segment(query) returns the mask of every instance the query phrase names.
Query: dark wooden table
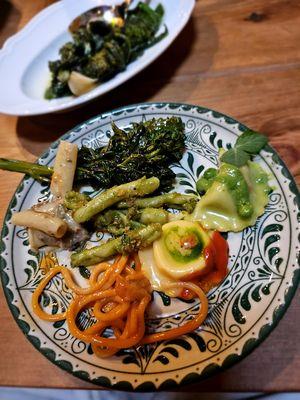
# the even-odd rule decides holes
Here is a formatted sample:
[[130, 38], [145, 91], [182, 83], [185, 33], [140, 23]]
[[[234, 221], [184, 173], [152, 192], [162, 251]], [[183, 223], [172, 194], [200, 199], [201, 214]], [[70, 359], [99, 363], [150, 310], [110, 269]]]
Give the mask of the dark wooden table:
[[[0, 115], [0, 155], [6, 157], [33, 160], [55, 139], [76, 124], [98, 113], [127, 104], [149, 101], [174, 101], [201, 105], [221, 111], [268, 135], [271, 143], [283, 158], [300, 184], [300, 2], [296, 0], [198, 0], [192, 18], [180, 36], [162, 56], [143, 72], [112, 92], [75, 111], [56, 115], [18, 118], [4, 115]], [[300, 306], [298, 293], [280, 324], [264, 343], [243, 361], [226, 371], [201, 383], [182, 389], [192, 391], [300, 391], [300, 335], [299, 322]], [[96, 388], [68, 374], [53, 365], [32, 347], [14, 322], [1, 291], [0, 301], [0, 385], [71, 388]], [[52, 2], [45, 0], [1, 0], [0, 5], [0, 45], [23, 26], [40, 10]], [[8, 203], [20, 179], [19, 175], [0, 171], [0, 217], [2, 221]]]

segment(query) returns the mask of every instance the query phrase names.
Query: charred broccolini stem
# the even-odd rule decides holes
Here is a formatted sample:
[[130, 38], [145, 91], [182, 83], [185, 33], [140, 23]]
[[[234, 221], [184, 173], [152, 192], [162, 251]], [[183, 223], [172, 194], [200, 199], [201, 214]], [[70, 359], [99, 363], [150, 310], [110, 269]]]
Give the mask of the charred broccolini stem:
[[41, 182], [49, 182], [53, 173], [53, 169], [50, 167], [34, 163], [24, 161], [0, 158], [0, 169], [10, 171], [23, 173], [32, 177], [32, 178]]
[[106, 231], [115, 237], [117, 237], [127, 233], [130, 231], [132, 231], [146, 226], [136, 221], [129, 221], [128, 226], [124, 227], [118, 227], [114, 225], [111, 225], [107, 226]]
[[126, 227], [129, 222], [130, 221], [122, 211], [116, 210], [109, 210], [103, 213], [98, 214], [95, 219], [94, 224], [97, 229], [107, 228], [108, 227], [112, 225], [114, 225], [120, 227]]

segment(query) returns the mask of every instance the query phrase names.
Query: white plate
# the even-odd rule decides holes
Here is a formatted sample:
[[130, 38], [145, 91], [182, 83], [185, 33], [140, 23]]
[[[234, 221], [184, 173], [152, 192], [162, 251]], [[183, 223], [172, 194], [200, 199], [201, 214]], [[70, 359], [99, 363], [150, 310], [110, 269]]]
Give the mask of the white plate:
[[0, 52], [0, 112], [12, 115], [35, 115], [54, 112], [76, 107], [93, 99], [113, 89], [129, 79], [146, 67], [160, 55], [174, 40], [186, 24], [194, 8], [195, 0], [176, 0], [176, 7], [173, 0], [152, 0], [150, 4], [153, 9], [159, 2], [164, 6], [165, 14], [161, 29], [165, 23], [169, 31], [168, 35], [158, 43], [145, 51], [143, 55], [131, 64], [123, 71], [110, 80], [98, 86], [93, 90], [79, 97], [64, 97], [59, 99], [49, 100], [44, 99], [44, 93], [50, 79], [50, 74], [48, 68], [48, 61], [57, 59], [59, 48], [72, 37], [67, 30], [69, 23], [77, 16], [87, 10], [100, 4], [119, 4], [123, 0], [82, 0], [78, 1], [67, 0], [58, 2], [48, 7], [38, 14], [19, 32], [7, 41]]

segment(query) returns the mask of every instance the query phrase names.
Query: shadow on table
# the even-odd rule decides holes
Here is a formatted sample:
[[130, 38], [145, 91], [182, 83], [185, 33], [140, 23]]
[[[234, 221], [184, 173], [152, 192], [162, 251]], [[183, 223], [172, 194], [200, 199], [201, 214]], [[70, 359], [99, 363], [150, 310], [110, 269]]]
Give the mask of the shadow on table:
[[0, 49], [7, 39], [15, 33], [16, 33], [21, 16], [20, 11], [15, 8], [14, 4], [7, 0], [2, 0], [0, 3], [0, 38], [1, 36], [0, 45]]
[[[162, 95], [163, 90], [167, 93], [166, 88], [176, 77], [176, 73], [180, 68], [187, 58], [191, 57], [192, 49], [197, 45], [196, 41], [201, 39], [197, 38], [196, 25], [193, 17], [179, 36], [169, 48], [152, 64], [133, 78], [116, 89], [80, 108], [66, 112], [30, 117], [19, 117], [17, 123], [17, 133], [22, 146], [35, 155], [39, 155], [47, 146], [51, 142], [76, 125], [96, 115], [108, 110], [117, 108], [125, 105], [149, 101], [183, 101], [189, 95], [176, 90], [176, 96], [168, 97]], [[199, 59], [200, 72], [209, 69], [218, 44], [216, 31], [214, 27], [206, 16], [202, 16], [200, 33], [201, 36], [201, 29], [209, 30], [213, 39], [210, 43], [210, 47], [206, 52], [203, 62]], [[201, 47], [206, 47], [204, 42]], [[36, 142], [33, 147], [32, 142]], [[178, 85], [180, 88], [180, 81]]]

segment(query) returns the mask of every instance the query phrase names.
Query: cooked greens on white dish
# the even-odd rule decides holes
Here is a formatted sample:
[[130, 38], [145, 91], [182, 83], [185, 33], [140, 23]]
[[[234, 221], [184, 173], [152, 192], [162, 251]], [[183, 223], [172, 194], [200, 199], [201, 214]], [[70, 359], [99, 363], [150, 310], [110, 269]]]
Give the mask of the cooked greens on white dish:
[[134, 9], [127, 10], [123, 18], [114, 18], [110, 21], [97, 18], [91, 14], [87, 21], [71, 32], [73, 40], [65, 44], [59, 51], [60, 59], [49, 62], [49, 69], [51, 73], [51, 82], [45, 93], [45, 99], [52, 99], [72, 95], [79, 96], [95, 88], [97, 84], [104, 82], [112, 78], [118, 73], [126, 69], [127, 65], [138, 58], [145, 50], [161, 40], [167, 35], [167, 27], [161, 34], [157, 34], [161, 25], [164, 9], [160, 3], [154, 10], [145, 3], [139, 2]]

